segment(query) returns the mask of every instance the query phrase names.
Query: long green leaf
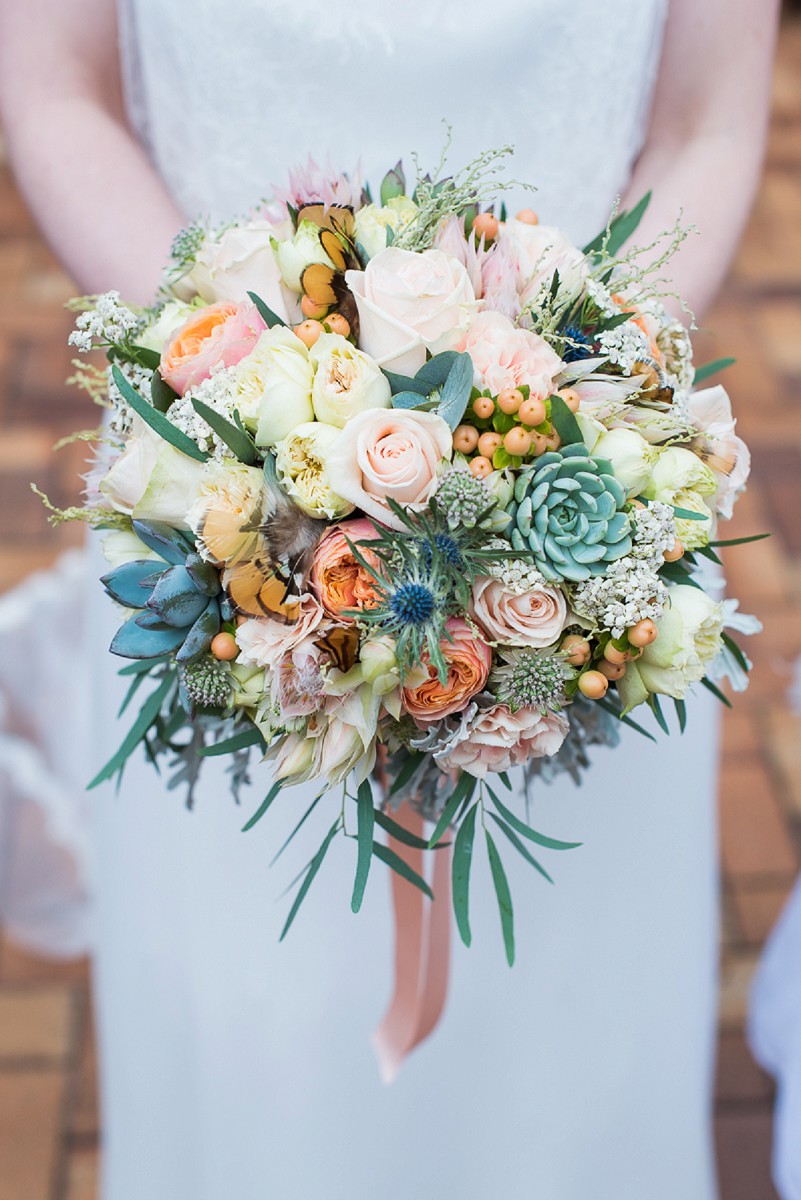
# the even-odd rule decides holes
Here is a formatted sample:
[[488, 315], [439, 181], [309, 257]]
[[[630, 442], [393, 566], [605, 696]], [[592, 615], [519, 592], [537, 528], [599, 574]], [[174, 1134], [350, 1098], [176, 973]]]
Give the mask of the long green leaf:
[[[609, 236], [606, 248], [608, 255], [615, 256], [622, 246], [635, 232], [649, 204], [652, 194], [649, 190], [632, 210], [620, 212], [611, 222], [609, 228]], [[584, 254], [592, 254], [600, 251], [606, 234], [605, 230], [584, 247]]]
[[370, 782], [365, 779], [359, 787], [357, 795], [358, 837], [358, 846], [357, 867], [351, 902], [351, 909], [356, 914], [361, 908], [372, 859], [375, 813]]
[[722, 631], [722, 639], [725, 645], [734, 657], [740, 667], [744, 672], [749, 673], [751, 669], [751, 664], [742, 649], [738, 644], [727, 632]]
[[134, 675], [125, 697], [118, 711], [117, 716], [118, 720], [125, 713], [131, 701], [146, 677], [145, 673], [140, 672]]
[[453, 907], [458, 929], [463, 942], [468, 948], [471, 943], [471, 932], [469, 922], [469, 882], [478, 805], [476, 802], [468, 811], [456, 835], [452, 864], [452, 885]]
[[620, 710], [607, 699], [601, 698], [595, 702], [623, 723], [633, 729], [653, 742], [657, 741], [653, 734], [644, 728], [627, 714], [622, 714]]
[[[429, 849], [428, 842], [409, 831], [380, 809], [374, 809], [375, 822], [389, 834], [401, 843], [411, 847], [424, 850]], [[448, 842], [441, 842], [432, 849], [437, 850], [445, 848], [452, 844]]]
[[519, 853], [549, 882], [553, 884], [553, 879], [543, 866], [533, 857], [527, 848], [510, 827], [504, 822], [495, 813], [489, 813], [490, 818], [494, 821]]
[[392, 796], [396, 794], [406, 786], [423, 763], [423, 756], [416, 752], [412, 752], [395, 779], [391, 784], [388, 795]]
[[255, 292], [248, 291], [248, 295], [268, 327], [272, 328], [276, 326], [286, 327], [286, 322], [272, 310], [269, 307]]
[[507, 961], [510, 967], [514, 964], [515, 956], [513, 907], [507, 878], [497, 848], [489, 830], [485, 830], [489, 861], [499, 909]]
[[117, 366], [113, 366], [112, 373], [115, 383], [126, 401], [153, 430], [166, 441], [189, 457], [201, 462], [206, 462], [209, 457], [191, 438], [176, 427], [161, 413], [145, 400], [132, 386]]
[[192, 405], [195, 410], [229, 448], [239, 461], [246, 465], [254, 465], [258, 460], [258, 454], [255, 444], [248, 434], [243, 432], [235, 425], [227, 421], [224, 417], [202, 401], [192, 398]]
[[416, 872], [398, 855], [386, 846], [379, 842], [373, 842], [373, 854], [400, 876], [407, 880], [433, 900], [434, 895], [428, 883]]
[[675, 516], [683, 519], [699, 521], [705, 521], [709, 519], [709, 516], [690, 510], [678, 506], [672, 505]]
[[163, 703], [174, 684], [174, 675], [170, 672], [144, 703], [134, 723], [119, 749], [88, 785], [87, 791], [109, 779], [121, 769], [127, 759], [145, 735], [158, 716]]
[[568, 445], [582, 442], [583, 438], [579, 424], [575, 416], [561, 396], [553, 395], [551, 399], [551, 422], [561, 441], [562, 445]]
[[171, 660], [171, 655], [165, 655], [157, 658], [144, 660], [137, 660], [118, 670], [117, 674], [122, 677], [131, 675], [144, 674], [149, 673], [157, 667]]
[[729, 708], [733, 707], [731, 702], [726, 696], [712, 681], [705, 677], [701, 681], [704, 687], [708, 690], [722, 703]]
[[214, 744], [202, 747], [198, 752], [201, 757], [213, 757], [226, 755], [251, 746], [260, 745], [262, 749], [266, 747], [265, 739], [259, 730], [255, 726]]
[[735, 363], [737, 359], [730, 357], [723, 357], [704, 364], [696, 369], [694, 377], [693, 386], [696, 387], [706, 379], [714, 374], [726, 369]]
[[310, 816], [325, 793], [321, 791], [314, 799], [283, 843], [272, 859], [269, 865], [273, 866], [281, 856]]
[[261, 820], [281, 791], [283, 786], [282, 781], [275, 781], [273, 785], [256, 811], [242, 828], [242, 832], [247, 832], [254, 827], [257, 822]]
[[687, 716], [686, 703], [681, 699], [673, 698], [680, 730], [682, 734], [685, 732], [687, 720]]
[[447, 802], [428, 844], [431, 849], [438, 843], [450, 825], [462, 801], [472, 794], [476, 784], [476, 779], [463, 771], [453, 791]]
[[322, 844], [312, 860], [288, 916], [278, 941], [283, 941], [291, 926], [308, 892], [311, 885], [321, 866], [332, 840], [339, 828], [340, 818], [338, 817], [329, 830]]
[[526, 839], [548, 849], [559, 850], [567, 850], [580, 847], [582, 843], [565, 842], [548, 837], [539, 833], [531, 828], [521, 820], [503, 804], [494, 792], [490, 791], [492, 802], [505, 821]]
[[771, 532], [764, 532], [759, 534], [728, 539], [710, 541], [708, 545], [717, 548], [734, 546], [763, 540], [772, 536]]
[[653, 693], [648, 698], [648, 705], [663, 732], [670, 736], [670, 730], [665, 717], [662, 711], [659, 696]]

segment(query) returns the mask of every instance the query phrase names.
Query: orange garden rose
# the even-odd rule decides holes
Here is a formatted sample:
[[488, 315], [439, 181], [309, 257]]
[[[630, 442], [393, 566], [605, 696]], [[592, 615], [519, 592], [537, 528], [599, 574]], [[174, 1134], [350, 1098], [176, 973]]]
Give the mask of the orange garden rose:
[[440, 644], [448, 669], [445, 685], [440, 682], [435, 667], [431, 665], [427, 653], [423, 653], [423, 665], [429, 668], [428, 680], [416, 687], [403, 689], [403, 699], [405, 707], [418, 724], [424, 726], [463, 709], [471, 697], [482, 690], [488, 679], [493, 653], [467, 622], [461, 618], [454, 617], [447, 620], [445, 628], [452, 641], [445, 636]]
[[216, 368], [233, 366], [251, 352], [266, 325], [253, 304], [225, 301], [198, 310], [175, 333], [162, 352], [160, 370], [163, 379], [180, 395], [209, 377]]
[[[346, 610], [372, 608], [377, 600], [375, 581], [359, 562], [348, 545], [348, 540], [355, 545], [375, 537], [375, 525], [369, 520], [361, 518], [342, 522], [330, 530], [320, 541], [315, 551], [311, 575], [312, 586], [326, 613], [350, 624], [355, 618], [345, 615]], [[378, 567], [380, 561], [360, 547], [360, 551], [371, 564]]]

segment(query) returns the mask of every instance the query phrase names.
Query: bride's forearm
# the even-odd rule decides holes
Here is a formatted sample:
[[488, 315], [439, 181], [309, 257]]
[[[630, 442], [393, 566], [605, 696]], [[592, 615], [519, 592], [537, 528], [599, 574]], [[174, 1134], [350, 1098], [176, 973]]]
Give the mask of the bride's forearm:
[[116, 288], [133, 303], [147, 303], [153, 296], [172, 238], [184, 219], [143, 150], [125, 123], [120, 95], [115, 15], [112, 0], [28, 0], [24, 6], [13, 0], [0, 0], [0, 103], [12, 165], [20, 187], [46, 238], [81, 290], [90, 293]]
[[673, 228], [681, 209], [684, 223], [695, 226], [700, 236], [689, 236], [665, 269], [669, 287], [681, 294], [699, 319], [717, 292], [738, 243], [758, 185], [768, 121], [773, 54], [779, 7], [778, 0], [703, 0], [669, 0], [663, 51], [645, 147], [636, 165], [623, 202], [629, 208], [650, 189], [654, 196], [635, 239], [640, 246], [652, 242], [659, 234]]

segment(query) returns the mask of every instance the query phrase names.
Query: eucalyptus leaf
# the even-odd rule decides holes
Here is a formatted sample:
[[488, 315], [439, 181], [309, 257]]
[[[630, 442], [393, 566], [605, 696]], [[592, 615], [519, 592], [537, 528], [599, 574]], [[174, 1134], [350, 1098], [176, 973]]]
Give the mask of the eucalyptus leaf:
[[494, 813], [489, 813], [490, 818], [495, 822], [510, 842], [521, 855], [528, 862], [549, 882], [553, 884], [553, 878], [530, 852], [528, 849], [509, 826], [498, 816]]
[[88, 790], [111, 778], [121, 769], [128, 758], [142, 740], [156, 719], [175, 682], [175, 674], [169, 673], [161, 682], [144, 703], [135, 721], [118, 750], [88, 785]]
[[708, 690], [722, 703], [728, 708], [732, 708], [731, 702], [716, 684], [706, 677], [700, 680], [704, 687]]
[[583, 443], [583, 437], [580, 426], [575, 416], [561, 396], [554, 395], [550, 397], [551, 405], [551, 422], [558, 435], [563, 446], [579, 443]]
[[452, 864], [452, 885], [453, 907], [459, 933], [465, 945], [470, 946], [472, 937], [469, 922], [469, 882], [478, 804], [474, 803], [467, 813], [456, 835]]
[[193, 398], [191, 402], [195, 410], [229, 448], [238, 460], [246, 465], [252, 466], [258, 462], [259, 456], [254, 442], [250, 436], [202, 401]]
[[254, 292], [248, 291], [248, 295], [269, 329], [277, 326], [286, 327], [286, 322], [279, 316]]
[[462, 801], [472, 794], [476, 784], [476, 779], [465, 772], [462, 772], [457, 783], [442, 812], [428, 844], [431, 849], [439, 842], [449, 827]]
[[515, 956], [514, 933], [514, 921], [511, 895], [507, 879], [499, 853], [489, 830], [485, 830], [488, 854], [493, 882], [498, 903], [507, 961], [510, 967], [514, 964]]
[[732, 357], [722, 357], [700, 366], [696, 369], [692, 386], [696, 387], [701, 383], [711, 376], [735, 364], [736, 359]]
[[293, 923], [314, 879], [318, 873], [332, 840], [339, 828], [339, 816], [329, 830], [323, 842], [314, 857], [304, 878], [281, 933], [279, 941], [283, 941]]
[[373, 854], [393, 870], [397, 874], [415, 886], [432, 900], [434, 899], [434, 894], [425, 879], [415, 871], [397, 854], [388, 847], [379, 842], [373, 842]]
[[248, 832], [266, 813], [281, 791], [283, 786], [282, 781], [276, 781], [267, 794], [259, 807], [253, 815], [242, 828], [242, 832]]
[[161, 375], [160, 371], [156, 370], [151, 379], [151, 401], [154, 408], [162, 413], [166, 413], [177, 398], [177, 394], [171, 386], [165, 382]]
[[582, 843], [574, 843], [557, 840], [538, 833], [522, 821], [503, 804], [494, 792], [490, 791], [491, 798], [496, 808], [505, 821], [526, 839], [536, 843], [544, 848], [563, 851], [580, 847]]
[[214, 757], [232, 754], [240, 750], [253, 746], [258, 746], [263, 750], [266, 746], [264, 737], [256, 726], [252, 727], [213, 744], [202, 747], [198, 752], [201, 757]]
[[373, 838], [375, 818], [372, 791], [369, 781], [364, 780], [359, 787], [357, 795], [358, 845], [357, 867], [351, 903], [352, 912], [357, 913], [361, 908], [373, 854]]

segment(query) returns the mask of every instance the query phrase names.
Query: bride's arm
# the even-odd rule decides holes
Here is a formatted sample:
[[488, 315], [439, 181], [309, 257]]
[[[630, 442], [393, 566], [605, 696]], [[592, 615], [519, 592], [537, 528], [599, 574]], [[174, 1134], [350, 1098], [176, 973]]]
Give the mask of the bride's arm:
[[0, 103], [11, 160], [22, 191], [46, 237], [81, 289], [91, 293], [117, 287], [131, 302], [147, 303], [152, 297], [173, 236], [182, 223], [182, 216], [124, 120], [121, 94], [114, 0], [0, 0]]
[[689, 238], [667, 268], [673, 285], [700, 317], [716, 293], [743, 230], [759, 180], [768, 120], [772, 64], [779, 10], [779, 0], [670, 0], [663, 53], [647, 138], [623, 202], [629, 208], [650, 188], [654, 197], [635, 239], [641, 245], [673, 226], [680, 207], [684, 209], [684, 221], [695, 225], [702, 236]]

